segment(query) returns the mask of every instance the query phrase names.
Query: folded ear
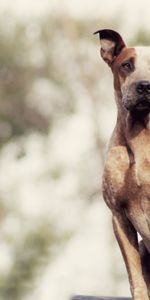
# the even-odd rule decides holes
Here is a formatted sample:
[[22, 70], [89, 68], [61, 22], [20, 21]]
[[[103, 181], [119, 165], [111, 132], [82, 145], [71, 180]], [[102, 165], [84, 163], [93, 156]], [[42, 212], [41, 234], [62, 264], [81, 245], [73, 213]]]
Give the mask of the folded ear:
[[110, 67], [111, 65], [114, 60], [125, 46], [125, 44], [121, 36], [115, 31], [108, 29], [102, 29], [104, 30], [99, 30], [94, 33], [95, 34], [99, 34], [99, 36], [101, 47], [100, 53], [105, 62], [107, 62]]

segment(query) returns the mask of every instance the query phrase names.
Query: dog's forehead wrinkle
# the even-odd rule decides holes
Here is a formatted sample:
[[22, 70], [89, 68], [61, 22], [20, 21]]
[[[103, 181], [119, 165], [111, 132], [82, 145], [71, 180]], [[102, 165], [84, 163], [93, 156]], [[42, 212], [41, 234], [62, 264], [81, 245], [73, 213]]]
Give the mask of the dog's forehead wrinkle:
[[145, 56], [150, 55], [150, 46], [136, 46], [135, 48], [135, 52], [137, 56]]
[[150, 47], [135, 47], [136, 56], [135, 61], [135, 66], [136, 70], [140, 72], [140, 74], [144, 72], [150, 71]]

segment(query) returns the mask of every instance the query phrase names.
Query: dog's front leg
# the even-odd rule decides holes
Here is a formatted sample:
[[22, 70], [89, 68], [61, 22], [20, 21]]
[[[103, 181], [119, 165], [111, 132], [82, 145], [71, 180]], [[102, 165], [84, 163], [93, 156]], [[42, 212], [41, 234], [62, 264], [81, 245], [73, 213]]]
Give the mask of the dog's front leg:
[[149, 300], [147, 287], [142, 274], [142, 269], [138, 246], [137, 234], [133, 226], [128, 219], [124, 213], [123, 214], [119, 212], [115, 212], [113, 215], [113, 225], [115, 234], [121, 250], [126, 266], [128, 273], [130, 284], [131, 292], [134, 300]]

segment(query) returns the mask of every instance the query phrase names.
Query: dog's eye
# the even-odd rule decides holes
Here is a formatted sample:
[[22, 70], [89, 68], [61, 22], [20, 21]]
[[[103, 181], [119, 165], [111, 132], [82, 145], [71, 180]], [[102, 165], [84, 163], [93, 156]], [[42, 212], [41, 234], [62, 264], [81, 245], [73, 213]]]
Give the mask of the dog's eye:
[[121, 68], [126, 71], [131, 71], [132, 69], [132, 65], [130, 61], [126, 61], [128, 62], [125, 62], [121, 64]]

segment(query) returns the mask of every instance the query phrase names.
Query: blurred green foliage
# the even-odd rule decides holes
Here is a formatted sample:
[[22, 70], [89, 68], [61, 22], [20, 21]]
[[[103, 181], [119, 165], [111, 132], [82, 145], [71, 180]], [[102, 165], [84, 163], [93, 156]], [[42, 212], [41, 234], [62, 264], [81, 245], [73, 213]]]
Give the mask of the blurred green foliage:
[[45, 133], [48, 128], [48, 120], [38, 111], [29, 106], [28, 101], [28, 92], [31, 86], [34, 79], [36, 70], [32, 66], [29, 61], [29, 47], [26, 38], [26, 25], [16, 23], [10, 35], [9, 31], [7, 32], [5, 26], [0, 26], [0, 71], [0, 145], [19, 135], [23, 135], [30, 130], [39, 130]]
[[144, 31], [141, 27], [137, 32], [133, 38], [130, 43], [133, 46], [137, 45], [144, 46], [149, 46], [150, 44], [150, 32], [148, 31]]
[[[19, 142], [20, 137], [25, 137], [32, 132], [37, 132], [44, 135], [48, 134], [53, 123], [61, 113], [66, 115], [73, 110], [73, 104], [70, 100], [72, 97], [72, 93], [69, 88], [69, 83], [65, 90], [66, 78], [62, 74], [63, 70], [59, 70], [59, 65], [56, 66], [54, 61], [56, 42], [54, 33], [57, 26], [57, 20], [50, 17], [44, 20], [32, 20], [28, 23], [22, 23], [13, 18], [13, 16], [9, 16], [9, 20], [2, 17], [0, 23], [0, 147], [11, 141]], [[34, 229], [31, 220], [22, 220], [22, 235], [15, 238], [10, 234], [5, 234], [2, 228], [3, 236], [0, 242], [4, 242], [10, 250], [11, 256], [11, 263], [9, 268], [4, 272], [0, 272], [0, 299], [4, 300], [20, 300], [33, 288], [40, 278], [43, 268], [55, 258], [53, 248], [59, 248], [69, 236], [58, 237], [54, 227], [45, 218], [39, 225], [39, 220], [35, 220]], [[1, 199], [0, 204], [0, 219], [1, 225], [12, 216], [20, 221], [22, 218], [15, 206], [13, 208], [8, 205]], [[46, 103], [50, 108], [49, 112], [42, 107], [44, 100], [44, 96], [39, 98], [38, 91], [43, 88], [43, 82], [49, 85], [50, 87], [46, 95], [47, 101]], [[58, 168], [54, 168], [50, 176], [55, 180], [61, 176], [61, 170]], [[20, 145], [20, 151], [17, 159], [25, 156], [25, 150]], [[37, 88], [37, 92], [33, 92], [35, 85]], [[60, 91], [59, 96], [56, 90]], [[32, 225], [27, 225], [29, 221]], [[62, 98], [62, 103], [59, 99]], [[37, 87], [41, 85], [41, 88]]]
[[[67, 16], [53, 16], [51, 15], [44, 19], [32, 19], [27, 23], [19, 22], [10, 15], [6, 20], [3, 16], [0, 21], [0, 145], [1, 147], [12, 140], [17, 142], [21, 137], [25, 137], [32, 132], [37, 132], [44, 135], [49, 134], [53, 126], [77, 110], [78, 100], [81, 94], [88, 94], [92, 104], [91, 106], [94, 112], [94, 116], [97, 109], [95, 105], [98, 98], [97, 93], [99, 86], [98, 78], [102, 75], [97, 67], [97, 57], [93, 63], [89, 63], [91, 57], [98, 55], [93, 50], [96, 42], [92, 35], [95, 30], [103, 26], [103, 20], [90, 20], [86, 21], [74, 20]], [[9, 238], [4, 235], [4, 240], [12, 250], [12, 263], [6, 272], [0, 272], [0, 300], [21, 300], [33, 287], [44, 266], [53, 259], [53, 246], [59, 247], [63, 239], [59, 239], [52, 225], [43, 220], [42, 226], [36, 223], [36, 229], [29, 226], [27, 231], [22, 230], [22, 235], [19, 241], [14, 239]], [[9, 216], [11, 208], [1, 200], [0, 203], [0, 220], [2, 224]], [[132, 42], [146, 44], [150, 41], [148, 34], [140, 30], [139, 31]], [[53, 168], [50, 175], [54, 181], [59, 180], [63, 174], [62, 167], [58, 165]], [[97, 136], [95, 138], [98, 151], [103, 147], [103, 143], [95, 130]], [[20, 219], [23, 217], [17, 215], [17, 209], [11, 212], [16, 218]], [[21, 158], [26, 154], [22, 148], [18, 158]], [[42, 94], [44, 89], [46, 89], [46, 94]], [[86, 192], [92, 193], [86, 188]], [[111, 27], [110, 23], [107, 27]]]
[[13, 257], [13, 262], [11, 267], [8, 273], [4, 276], [0, 278], [0, 299], [20, 300], [22, 297], [34, 287], [35, 279], [39, 279], [41, 267], [45, 266], [49, 260], [49, 263], [53, 256], [52, 249], [52, 245], [55, 246], [57, 240], [56, 238], [55, 231], [50, 224], [45, 224], [44, 221], [42, 225], [37, 224], [37, 228], [32, 230], [19, 241], [15, 246]]

